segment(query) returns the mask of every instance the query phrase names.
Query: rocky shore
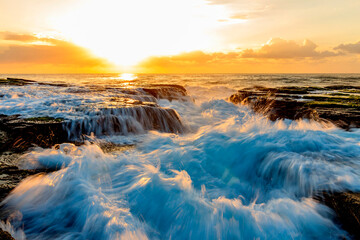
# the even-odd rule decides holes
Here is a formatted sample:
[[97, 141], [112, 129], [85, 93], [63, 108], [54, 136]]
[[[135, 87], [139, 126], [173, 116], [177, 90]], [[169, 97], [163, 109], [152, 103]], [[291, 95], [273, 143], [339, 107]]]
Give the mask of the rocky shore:
[[[51, 169], [33, 170], [29, 170], [19, 169], [18, 164], [23, 154], [33, 147], [49, 148], [65, 142], [71, 142], [77, 145], [83, 144], [85, 139], [84, 136], [92, 132], [98, 135], [105, 135], [135, 133], [145, 130], [157, 130], [167, 132], [180, 133], [186, 131], [176, 111], [172, 109], [162, 108], [157, 104], [157, 100], [162, 99], [184, 101], [190, 100], [184, 87], [177, 85], [149, 85], [142, 88], [132, 89], [116, 89], [120, 92], [119, 97], [112, 98], [110, 102], [98, 103], [95, 110], [91, 104], [87, 106], [81, 106], [82, 109], [87, 109], [88, 116], [84, 119], [76, 119], [70, 120], [45, 116], [24, 118], [20, 115], [6, 115], [0, 114], [0, 201], [4, 200], [5, 198], [22, 180], [31, 175], [52, 171]], [[6, 79], [0, 79], [0, 86], [48, 85], [56, 87], [69, 87], [65, 84], [40, 83], [30, 80], [14, 78], [8, 78]], [[104, 152], [121, 151], [132, 147], [132, 145], [128, 145], [108, 143], [102, 143], [100, 146]], [[0, 229], [0, 239], [13, 239], [10, 234]], [[2, 220], [6, 220], [7, 214], [1, 211], [0, 216]], [[132, 123], [135, 121], [141, 124], [140, 128]], [[0, 98], [5, 96], [0, 95]]]
[[240, 90], [236, 93], [230, 96], [229, 100], [235, 104], [241, 104], [249, 106], [256, 112], [266, 115], [270, 120], [274, 121], [278, 119], [289, 119], [294, 120], [303, 118], [317, 121], [330, 122], [341, 128], [348, 130], [360, 127], [360, 87], [350, 86], [329, 86], [327, 87], [290, 87], [270, 88], [260, 87], [248, 88]]
[[[150, 85], [135, 89], [117, 89], [120, 95], [103, 104], [97, 104], [96, 108], [90, 104], [78, 107], [86, 110], [86, 117], [82, 119], [66, 119], [44, 116], [25, 118], [19, 115], [0, 115], [0, 201], [2, 201], [19, 182], [30, 175], [52, 171], [48, 169], [38, 170], [27, 170], [19, 169], [18, 164], [22, 154], [35, 146], [46, 148], [65, 142], [71, 142], [79, 145], [84, 143], [85, 135], [92, 133], [96, 135], [106, 135], [134, 133], [151, 130], [176, 133], [183, 133], [187, 130], [175, 110], [161, 107], [157, 104], [157, 100], [162, 99], [184, 101], [191, 101], [184, 87], [177, 85]], [[256, 112], [266, 115], [272, 121], [280, 119], [308, 119], [333, 124], [345, 130], [351, 131], [351, 129], [360, 127], [360, 87], [342, 86], [329, 86], [327, 87], [293, 87], [271, 88], [258, 87], [242, 89], [230, 96], [229, 100], [233, 103], [247, 105]], [[325, 192], [313, 197], [335, 211], [338, 223], [356, 239], [360, 239], [360, 193], [346, 192], [338, 192], [334, 193]], [[6, 85], [23, 86], [33, 84], [46, 84], [24, 79], [9, 78], [0, 80], [0, 85]], [[103, 144], [102, 149], [106, 152], [116, 151], [133, 147], [129, 145]], [[0, 239], [13, 239], [8, 233], [0, 230]], [[55, 87], [63, 87], [63, 84], [49, 84]], [[1, 212], [0, 216], [4, 219], [5, 214]], [[141, 128], [132, 122], [140, 123]]]
[[[156, 102], [161, 99], [186, 101], [190, 99], [184, 87], [177, 85], [149, 85], [144, 87], [135, 89], [118, 89], [120, 93], [118, 97], [110, 99], [112, 102], [97, 103], [96, 109], [90, 104], [81, 107], [81, 109], [86, 109], [87, 118], [83, 119], [66, 120], [66, 119], [43, 116], [28, 118], [23, 118], [19, 115], [0, 115], [0, 201], [23, 179], [32, 174], [38, 173], [40, 171], [22, 170], [18, 169], [17, 162], [22, 153], [35, 146], [46, 148], [66, 142], [71, 142], [79, 145], [84, 143], [84, 136], [94, 132], [97, 135], [105, 135], [135, 133], [144, 130], [157, 130], [167, 132], [180, 133], [186, 130], [175, 110], [160, 107]], [[66, 87], [69, 85], [63, 84], [41, 83], [30, 80], [14, 78], [9, 78], [5, 79], [0, 79], [0, 87], [3, 85], [7, 86], [44, 85], [50, 85], [56, 87]], [[118, 146], [106, 144], [102, 146], [106, 151], [123, 148], [124, 146]], [[140, 129], [134, 125], [134, 121], [142, 125]]]
[[[269, 88], [261, 87], [245, 88], [230, 96], [229, 100], [235, 104], [242, 104], [248, 106], [256, 112], [264, 115], [273, 121], [280, 119], [289, 119], [293, 120], [302, 119], [306, 119], [333, 124], [340, 128], [349, 131], [353, 128], [360, 128], [360, 87], [350, 86], [328, 86], [323, 88], [317, 87], [291, 87]], [[346, 192], [337, 192], [333, 193], [325, 192], [315, 196], [315, 199], [333, 209], [337, 216], [338, 223], [356, 239], [360, 239], [360, 193]]]

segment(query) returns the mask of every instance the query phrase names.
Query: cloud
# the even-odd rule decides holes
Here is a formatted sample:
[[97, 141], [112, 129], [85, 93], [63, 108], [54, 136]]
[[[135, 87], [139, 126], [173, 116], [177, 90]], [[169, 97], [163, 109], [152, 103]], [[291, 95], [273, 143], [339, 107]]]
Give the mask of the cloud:
[[241, 19], [241, 20], [253, 18], [261, 16], [264, 12], [268, 11], [271, 7], [272, 6], [268, 5], [266, 1], [262, 0], [254, 0], [250, 1], [244, 0], [209, 0], [206, 2], [210, 5], [221, 5], [227, 8], [229, 12], [233, 12], [229, 19]]
[[278, 38], [274, 38], [276, 39], [272, 39], [258, 50], [248, 49], [243, 51], [242, 57], [247, 58], [272, 58], [276, 59], [287, 58], [318, 58], [336, 56], [340, 54], [338, 53], [327, 51], [318, 51], [316, 44], [309, 40], [306, 40], [301, 44], [296, 43], [298, 42], [285, 40]]
[[249, 16], [245, 14], [240, 14], [238, 13], [233, 15], [229, 18], [233, 19], [237, 19], [244, 20], [248, 19]]
[[67, 67], [71, 73], [77, 68], [80, 72], [82, 68], [88, 70], [91, 68], [99, 68], [104, 69], [110, 65], [106, 60], [96, 57], [90, 54], [89, 51], [70, 42], [49, 38], [38, 38], [32, 35], [10, 33], [8, 32], [2, 32], [1, 35], [3, 40], [10, 41], [12, 42], [0, 45], [0, 64], [5, 65], [18, 65], [18, 66], [26, 64], [31, 65], [36, 69], [36, 65], [45, 65], [47, 66], [52, 65], [54, 69], [58, 67], [65, 72]]
[[342, 44], [334, 48], [335, 50], [339, 50], [350, 53], [360, 54], [360, 40], [359, 42], [351, 44]]
[[178, 55], [170, 56], [153, 57], [142, 63], [143, 64], [147, 64], [147, 62], [155, 63], [164, 66], [177, 64], [180, 66], [184, 65], [199, 64], [231, 64], [251, 58], [252, 59], [273, 59], [277, 60], [282, 59], [290, 59], [319, 58], [338, 56], [339, 53], [327, 51], [318, 51], [316, 44], [309, 40], [306, 40], [301, 44], [296, 43], [298, 42], [285, 40], [278, 38], [274, 38], [269, 41], [259, 49], [246, 49], [242, 51], [234, 51], [225, 53], [221, 52], [206, 53], [201, 51], [196, 51], [184, 53]]
[[258, 49], [249, 49], [227, 52], [228, 53], [216, 52], [208, 53], [201, 51], [188, 52], [172, 56], [159, 56], [149, 58], [138, 66], [141, 72], [148, 73], [242, 73], [262, 73], [267, 72], [271, 73], [300, 72], [355, 72], [359, 65], [359, 62], [350, 56], [348, 57], [341, 52], [327, 51], [319, 51], [317, 45], [310, 40], [306, 40], [301, 44], [297, 42], [276, 38], [269, 41]]
[[207, 72], [209, 68], [210, 69], [214, 68], [215, 66], [222, 65], [232, 66], [238, 62], [241, 57], [239, 53], [237, 52], [224, 53], [220, 52], [211, 53], [207, 53], [200, 51], [195, 51], [191, 52], [188, 52], [177, 55], [171, 56], [165, 56], [151, 57], [139, 64], [139, 67], [146, 71], [151, 70], [151, 71], [166, 72], [181, 72], [186, 73], [187, 71], [192, 72], [196, 69], [203, 72]]
[[18, 41], [23, 42], [27, 42], [36, 41], [40, 40], [35, 36], [26, 34], [18, 34], [10, 32], [0, 32], [0, 37], [4, 40]]

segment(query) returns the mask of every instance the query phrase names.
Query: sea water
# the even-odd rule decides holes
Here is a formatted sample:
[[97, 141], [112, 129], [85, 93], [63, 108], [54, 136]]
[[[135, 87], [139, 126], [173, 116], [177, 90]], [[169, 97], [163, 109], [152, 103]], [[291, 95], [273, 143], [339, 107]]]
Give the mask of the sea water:
[[[64, 143], [49, 149], [33, 148], [22, 156], [19, 167], [25, 169], [53, 169], [53, 172], [31, 176], [22, 181], [3, 202], [11, 214], [7, 222], [0, 225], [19, 239], [334, 239], [350, 237], [334, 221], [334, 211], [314, 200], [314, 196], [324, 191], [360, 191], [360, 130], [345, 131], [332, 126], [306, 120], [293, 121], [283, 120], [272, 122], [244, 106], [230, 103], [227, 98], [238, 89], [255, 85], [268, 86], [299, 86], [360, 85], [360, 75], [191, 75], [141, 75], [130, 81], [113, 74], [105, 75], [50, 75], [0, 76], [5, 77], [19, 77], [45, 82], [69, 84], [61, 87], [44, 85], [9, 86], [0, 87], [0, 113], [8, 115], [19, 114], [23, 117], [51, 116], [71, 121], [83, 117], [87, 110], [79, 111], [79, 106], [95, 106], [117, 96], [120, 88], [136, 88], [146, 84], [179, 84], [185, 87], [192, 100], [185, 101], [156, 100], [161, 107], [175, 109], [187, 131], [171, 133], [157, 131], [140, 131], [135, 133], [94, 136], [82, 146]], [[105, 142], [134, 146], [125, 150], [104, 153], [98, 145]]]

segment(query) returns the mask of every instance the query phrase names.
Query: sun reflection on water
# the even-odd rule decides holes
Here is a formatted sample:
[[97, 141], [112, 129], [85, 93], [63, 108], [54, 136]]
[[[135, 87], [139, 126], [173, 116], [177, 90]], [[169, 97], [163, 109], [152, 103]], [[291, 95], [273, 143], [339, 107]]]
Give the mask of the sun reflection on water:
[[119, 79], [127, 81], [132, 81], [137, 79], [137, 76], [135, 74], [129, 73], [123, 73], [119, 75]]

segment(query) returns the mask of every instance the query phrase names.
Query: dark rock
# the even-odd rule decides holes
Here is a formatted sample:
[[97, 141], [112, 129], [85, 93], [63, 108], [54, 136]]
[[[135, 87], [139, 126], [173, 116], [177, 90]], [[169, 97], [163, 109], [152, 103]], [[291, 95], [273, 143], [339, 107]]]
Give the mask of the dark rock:
[[24, 79], [18, 78], [8, 78], [4, 79], [0, 79], [0, 85], [5, 85], [22, 86], [31, 84], [44, 85], [60, 87], [67, 87], [71, 85], [64, 83], [55, 83], [39, 82], [31, 80]]
[[36, 83], [39, 85], [55, 86], [56, 87], [69, 87], [70, 85], [71, 84], [63, 83], [55, 83], [39, 82], [33, 82]]
[[360, 193], [344, 192], [340, 193], [325, 193], [320, 197], [315, 198], [329, 207], [334, 210], [337, 216], [339, 224], [355, 238], [353, 239], [360, 239]]
[[41, 147], [50, 147], [57, 143], [61, 143], [67, 141], [67, 132], [63, 128], [63, 123], [58, 120], [53, 119], [49, 120], [42, 119], [40, 120], [32, 119], [28, 120], [19, 118], [20, 117], [16, 115], [8, 116], [4, 115], [0, 115], [0, 130], [6, 137], [5, 141], [1, 144], [0, 148], [0, 152], [6, 151], [21, 152], [26, 150], [33, 145], [37, 145]]
[[[270, 88], [261, 87], [257, 87], [240, 90], [236, 93], [230, 96], [229, 100], [235, 104], [241, 104], [250, 106], [256, 112], [266, 115], [270, 120], [285, 119], [289, 119], [294, 120], [302, 118], [326, 122], [331, 122], [341, 128], [348, 130], [353, 127], [360, 127], [360, 95], [351, 95], [354, 91], [358, 91], [358, 87], [344, 86], [331, 86], [322, 88], [318, 87], [292, 87]], [[334, 89], [335, 92], [328, 92]]]
[[117, 144], [110, 142], [102, 142], [97, 144], [99, 145], [99, 146], [102, 150], [105, 153], [120, 152], [130, 150], [135, 148], [135, 145], [131, 144], [132, 145]]
[[2, 166], [0, 169], [0, 201], [2, 201], [22, 180], [31, 175], [33, 175], [43, 171], [45, 170], [38, 171], [40, 170], [22, 170], [20, 169], [16, 166]]
[[256, 112], [261, 113], [267, 116], [270, 120], [274, 121], [280, 119], [289, 119], [294, 120], [303, 118], [314, 119], [318, 119], [318, 115], [316, 110], [310, 108], [305, 106], [305, 103], [292, 100], [292, 99], [284, 100], [286, 99], [278, 99], [276, 94], [270, 92], [266, 95], [252, 94], [252, 92], [244, 92], [242, 91], [234, 94], [230, 97], [230, 101], [236, 104], [240, 103], [244, 105], [248, 105]]
[[15, 84], [23, 85], [35, 83], [35, 81], [31, 80], [24, 79], [18, 78], [7, 78], [7, 80], [8, 80], [10, 84], [14, 84], [17, 85]]
[[8, 78], [6, 79], [0, 79], [0, 85], [9, 85], [22, 86], [35, 83], [35, 81], [23, 79], [17, 78]]
[[152, 85], [148, 87], [144, 88], [142, 88], [143, 91], [153, 96], [157, 99], [167, 99], [170, 101], [174, 100], [187, 101], [189, 100], [186, 89], [182, 86], [178, 85], [167, 85], [163, 84], [165, 85]]
[[61, 118], [56, 118], [50, 117], [44, 116], [46, 117], [39, 117], [25, 118], [24, 120], [28, 122], [45, 122], [49, 123], [58, 122], [62, 122], [65, 120]]
[[176, 111], [172, 109], [142, 105], [140, 106], [118, 108], [107, 108], [101, 109], [96, 114], [92, 113], [91, 116], [86, 116], [82, 119], [75, 120], [63, 123], [65, 128], [69, 134], [68, 139], [74, 140], [84, 135], [89, 135], [94, 132], [95, 136], [110, 135], [125, 135], [131, 133], [143, 133], [144, 130], [155, 130], [172, 133], [182, 133], [186, 130], [181, 121]]
[[[185, 132], [185, 128], [175, 110], [160, 107], [156, 102], [143, 102], [148, 100], [157, 101], [152, 95], [143, 96], [144, 92], [137, 90], [123, 90], [126, 91], [126, 96], [112, 97], [103, 102], [91, 104], [87, 103], [74, 110], [82, 112], [81, 118], [73, 120], [65, 120], [60, 118], [44, 117], [22, 118], [18, 115], [8, 116], [4, 115], [0, 115], [0, 134], [1, 140], [0, 152], [7, 151], [22, 152], [34, 145], [46, 148], [53, 146], [55, 144], [71, 141], [84, 141], [83, 135], [92, 135], [93, 132], [96, 136], [120, 134], [125, 135], [131, 133], [141, 133], [148, 130], [155, 130], [172, 133], [181, 133]], [[165, 85], [157, 86], [153, 85], [151, 91], [156, 97], [172, 99], [186, 97], [186, 91], [183, 87], [175, 85]]]
[[0, 230], [0, 239], [3, 240], [15, 240], [9, 233], [1, 229]]

